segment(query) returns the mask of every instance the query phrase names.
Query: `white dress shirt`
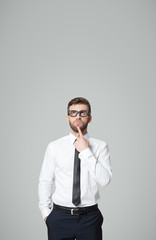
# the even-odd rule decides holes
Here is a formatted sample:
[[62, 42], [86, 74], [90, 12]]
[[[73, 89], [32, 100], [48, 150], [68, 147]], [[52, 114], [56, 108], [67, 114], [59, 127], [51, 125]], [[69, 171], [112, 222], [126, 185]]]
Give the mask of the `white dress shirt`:
[[[49, 143], [46, 150], [40, 174], [39, 181], [38, 189], [39, 199], [39, 207], [44, 218], [50, 214], [52, 206], [52, 202], [59, 205], [69, 207], [75, 207], [72, 202], [73, 175], [74, 161], [75, 148], [73, 144], [76, 138], [75, 136], [70, 133], [70, 134], [55, 141]], [[89, 141], [89, 147], [79, 153], [79, 156], [81, 164], [81, 176], [80, 180], [81, 194], [81, 202], [79, 207], [91, 206], [97, 203], [99, 199], [99, 190], [98, 185], [105, 186], [109, 183], [112, 177], [112, 173], [110, 163], [110, 157], [108, 145], [103, 141], [91, 138], [87, 134], [83, 136]], [[55, 187], [54, 193], [52, 190], [52, 186], [54, 183]]]

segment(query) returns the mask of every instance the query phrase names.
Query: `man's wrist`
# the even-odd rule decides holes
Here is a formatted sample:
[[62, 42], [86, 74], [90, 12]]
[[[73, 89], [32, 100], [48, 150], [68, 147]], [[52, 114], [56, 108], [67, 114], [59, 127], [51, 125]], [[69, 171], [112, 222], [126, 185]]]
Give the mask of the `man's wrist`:
[[80, 160], [81, 158], [82, 160], [87, 158], [93, 155], [93, 154], [88, 146], [87, 148], [86, 148], [82, 151], [79, 153]]
[[87, 149], [89, 147], [86, 147], [84, 148], [79, 152], [81, 153]]

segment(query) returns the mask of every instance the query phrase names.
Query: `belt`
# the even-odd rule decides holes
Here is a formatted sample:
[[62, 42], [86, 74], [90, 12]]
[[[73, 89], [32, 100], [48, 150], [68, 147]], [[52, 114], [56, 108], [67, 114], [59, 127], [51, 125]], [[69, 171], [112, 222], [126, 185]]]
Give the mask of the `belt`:
[[75, 215], [85, 214], [90, 212], [95, 211], [98, 209], [98, 204], [92, 205], [93, 206], [83, 207], [78, 207], [74, 208], [66, 207], [58, 205], [57, 206], [54, 202], [53, 204], [53, 209], [55, 209], [63, 212], [68, 214]]

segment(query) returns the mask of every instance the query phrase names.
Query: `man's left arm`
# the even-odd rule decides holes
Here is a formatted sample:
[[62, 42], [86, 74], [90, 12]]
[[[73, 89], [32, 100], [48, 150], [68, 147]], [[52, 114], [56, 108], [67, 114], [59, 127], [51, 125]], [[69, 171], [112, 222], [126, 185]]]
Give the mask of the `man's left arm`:
[[107, 144], [103, 144], [101, 147], [100, 152], [98, 158], [95, 157], [89, 147], [85, 149], [79, 153], [79, 157], [81, 160], [82, 164], [86, 165], [86, 166], [88, 170], [92, 176], [96, 181], [96, 182], [102, 186], [106, 186], [111, 181], [112, 177], [112, 172], [111, 168], [110, 159], [109, 148]]
[[79, 157], [81, 160], [82, 164], [86, 165], [88, 170], [93, 177], [97, 182], [99, 184], [102, 186], [105, 186], [111, 181], [112, 177], [112, 172], [111, 168], [110, 159], [109, 149], [108, 145], [104, 143], [102, 144], [101, 145], [99, 154], [98, 158], [95, 157], [89, 147], [89, 142], [84, 138], [82, 133], [79, 127], [77, 127], [79, 133], [79, 137], [75, 143], [74, 144], [74, 145], [79, 152]]

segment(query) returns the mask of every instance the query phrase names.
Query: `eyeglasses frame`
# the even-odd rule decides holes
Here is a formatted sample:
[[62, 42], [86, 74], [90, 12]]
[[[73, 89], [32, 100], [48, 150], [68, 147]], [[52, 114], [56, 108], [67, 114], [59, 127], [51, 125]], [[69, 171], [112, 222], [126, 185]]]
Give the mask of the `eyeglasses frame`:
[[[75, 111], [77, 110], [68, 110], [68, 115], [71, 117], [76, 117], [79, 113], [79, 116], [84, 117], [86, 117], [90, 115], [89, 111], [87, 110]], [[75, 116], [70, 116], [70, 112], [73, 111], [77, 112]], [[87, 115], [85, 116], [81, 116], [81, 112], [83, 111], [87, 113]]]

